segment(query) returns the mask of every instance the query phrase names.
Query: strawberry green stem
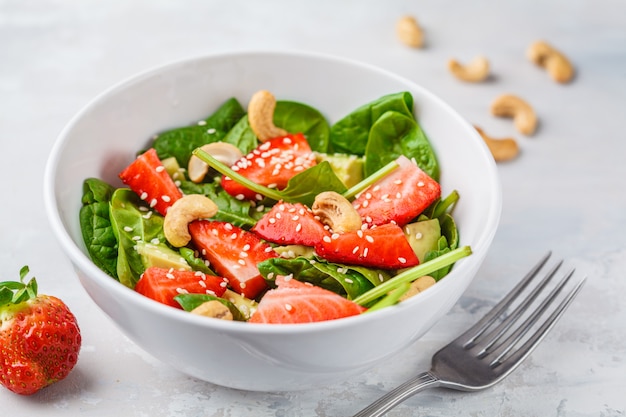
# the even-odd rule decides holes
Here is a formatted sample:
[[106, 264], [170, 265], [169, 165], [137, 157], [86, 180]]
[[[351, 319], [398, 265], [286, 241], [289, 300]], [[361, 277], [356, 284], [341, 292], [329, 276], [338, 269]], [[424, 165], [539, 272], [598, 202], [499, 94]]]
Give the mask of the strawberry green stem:
[[196, 148], [192, 153], [215, 170], [251, 190], [264, 196], [278, 201], [282, 199], [283, 195], [276, 190], [264, 186], [254, 182], [232, 170], [224, 164], [220, 162], [208, 153], [200, 148]]
[[416, 279], [434, 272], [442, 268], [452, 264], [461, 259], [472, 254], [470, 246], [463, 246], [429, 261], [404, 271], [391, 279], [369, 290], [353, 300], [356, 303], [364, 306], [374, 301], [400, 286], [404, 283], [412, 282]]
[[359, 182], [342, 194], [346, 199], [350, 200], [358, 194], [366, 189], [370, 186], [389, 174], [393, 171], [399, 166], [395, 160], [390, 162], [371, 175]]

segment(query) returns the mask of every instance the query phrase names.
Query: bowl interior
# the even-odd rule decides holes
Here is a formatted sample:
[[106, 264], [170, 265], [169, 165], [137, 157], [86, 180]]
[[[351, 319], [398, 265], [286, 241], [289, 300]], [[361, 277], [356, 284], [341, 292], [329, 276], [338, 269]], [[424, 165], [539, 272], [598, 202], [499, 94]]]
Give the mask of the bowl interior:
[[[414, 97], [416, 117], [436, 150], [441, 168], [442, 193], [446, 195], [454, 189], [462, 196], [453, 214], [460, 230], [461, 244], [472, 246], [473, 255], [459, 262], [450, 275], [411, 304], [417, 305], [430, 299], [445, 300], [427, 325], [407, 334], [397, 345], [405, 345], [421, 335], [452, 306], [470, 282], [483, 259], [496, 231], [501, 209], [500, 185], [494, 161], [476, 131], [450, 107], [421, 86], [383, 70], [343, 59], [306, 53], [254, 52], [216, 55], [185, 60], [149, 71], [113, 87], [96, 98], [69, 122], [54, 147], [48, 163], [44, 188], [46, 206], [53, 229], [65, 251], [79, 272], [83, 283], [92, 282], [111, 294], [97, 294], [92, 287], [90, 294], [109, 315], [115, 315], [102, 303], [105, 298], [125, 297], [157, 314], [179, 321], [199, 322], [187, 315], [145, 299], [112, 280], [89, 260], [81, 235], [78, 214], [80, 209], [83, 179], [95, 176], [115, 185], [121, 185], [116, 175], [134, 158], [138, 149], [145, 148], [154, 134], [167, 129], [192, 124], [210, 114], [227, 99], [235, 96], [245, 108], [252, 94], [261, 89], [268, 89], [280, 100], [300, 101], [316, 108], [332, 123], [361, 105], [387, 94], [402, 91], [410, 91]], [[238, 323], [218, 323], [206, 319], [202, 326], [231, 330], [239, 334], [306, 332], [307, 325], [294, 330], [281, 330], [273, 326], [259, 326], [252, 330], [249, 325]], [[310, 329], [330, 328], [344, 325], [340, 323], [320, 323]], [[375, 314], [381, 320], [396, 313], [382, 311]], [[360, 317], [353, 321], [358, 323], [376, 319]]]

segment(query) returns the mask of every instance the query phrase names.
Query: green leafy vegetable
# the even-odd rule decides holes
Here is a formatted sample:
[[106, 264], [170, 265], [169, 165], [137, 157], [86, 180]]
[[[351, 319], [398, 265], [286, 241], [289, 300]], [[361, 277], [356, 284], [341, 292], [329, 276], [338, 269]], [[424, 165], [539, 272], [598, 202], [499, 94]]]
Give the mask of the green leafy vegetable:
[[261, 274], [271, 284], [277, 275], [291, 275], [299, 281], [310, 283], [351, 299], [359, 296], [390, 277], [386, 271], [375, 270], [357, 266], [330, 263], [320, 258], [309, 259], [301, 257], [291, 259], [281, 258], [272, 258], [262, 262], [257, 265]]
[[463, 246], [463, 247], [453, 250], [429, 261], [403, 271], [396, 276], [356, 298], [353, 301], [361, 305], [366, 306], [382, 297], [402, 284], [414, 281], [416, 279], [426, 275], [429, 275], [442, 268], [453, 264], [457, 261], [472, 254], [470, 246]]
[[330, 133], [330, 137], [329, 152], [340, 153], [346, 153], [360, 155], [364, 155], [369, 137], [369, 133], [372, 126], [378, 118], [388, 111], [395, 111], [412, 117], [413, 113], [413, 98], [411, 94], [407, 92], [398, 93], [386, 95], [378, 99], [364, 105], [358, 108], [331, 126]]
[[418, 166], [432, 178], [437, 181], [439, 180], [439, 166], [434, 152], [425, 134], [413, 116], [409, 116], [397, 111], [387, 111], [381, 115], [371, 127], [365, 153], [365, 163], [364, 170], [365, 176], [370, 175], [388, 163], [403, 155], [410, 159], [415, 160]]
[[[190, 126], [182, 127], [160, 133], [152, 145], [155, 149], [160, 159], [164, 159], [171, 156], [175, 157], [180, 166], [186, 167], [193, 150], [198, 147], [210, 143], [221, 141], [233, 127], [235, 127], [241, 118], [245, 116], [245, 110], [235, 98], [231, 98], [219, 107], [217, 111], [204, 120], [202, 123]], [[239, 135], [234, 135], [239, 142], [243, 143], [243, 133]]]
[[245, 115], [228, 131], [222, 140], [223, 142], [231, 144], [235, 146], [242, 151], [243, 154], [247, 154], [258, 146], [258, 139], [250, 127], [247, 114]]
[[325, 161], [301, 172], [296, 175], [289, 180], [286, 188], [282, 190], [272, 189], [258, 184], [239, 174], [220, 162], [203, 150], [198, 148], [192, 152], [211, 167], [222, 174], [243, 185], [255, 192], [275, 201], [283, 200], [287, 202], [299, 202], [309, 206], [312, 205], [316, 195], [323, 191], [327, 191], [331, 190], [341, 194], [347, 191], [346, 187], [333, 171], [329, 163]]
[[191, 267], [195, 271], [200, 271], [208, 275], [216, 275], [207, 265], [203, 259], [196, 256], [195, 251], [186, 247], [182, 247], [178, 250], [181, 256]]
[[322, 152], [326, 152], [329, 144], [330, 127], [324, 116], [317, 110], [312, 107], [298, 102], [288, 101], [277, 101], [273, 117], [274, 124], [282, 128], [291, 133], [303, 133], [306, 137], [310, 147], [313, 151]]
[[84, 180], [83, 187], [82, 206], [79, 213], [79, 218], [82, 236], [87, 248], [87, 250], [94, 264], [112, 277], [117, 278], [117, 259], [118, 247], [117, 240], [112, 228], [109, 213], [109, 203], [115, 188], [100, 179], [92, 178]]
[[130, 288], [134, 287], [145, 268], [140, 255], [134, 248], [137, 240], [148, 242], [156, 241], [161, 242], [165, 241], [163, 229], [163, 217], [155, 213], [148, 215], [146, 211], [139, 208], [145, 206], [136, 194], [129, 189], [120, 188], [113, 193], [110, 204], [110, 215], [112, 228], [118, 242], [117, 275], [120, 282]]
[[174, 297], [174, 298], [181, 306], [185, 311], [191, 311], [205, 302], [215, 300], [226, 306], [230, 311], [235, 321], [246, 321], [246, 317], [241, 312], [233, 303], [225, 299], [208, 294], [180, 294]]

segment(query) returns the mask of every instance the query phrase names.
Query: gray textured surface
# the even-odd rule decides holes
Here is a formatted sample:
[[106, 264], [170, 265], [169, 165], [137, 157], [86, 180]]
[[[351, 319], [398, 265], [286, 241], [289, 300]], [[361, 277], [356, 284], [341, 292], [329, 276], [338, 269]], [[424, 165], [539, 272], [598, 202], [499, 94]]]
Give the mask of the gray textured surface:
[[[3, 197], [0, 225], [0, 271], [3, 279], [16, 276], [22, 264], [29, 264], [43, 291], [63, 298], [79, 318], [85, 341], [78, 365], [67, 379], [27, 399], [0, 389], [1, 414], [18, 416], [119, 415], [148, 416], [347, 416], [429, 364], [430, 355], [478, 317], [548, 249], [591, 278], [568, 313], [528, 361], [502, 384], [483, 392], [471, 394], [428, 390], [390, 412], [389, 416], [622, 416], [626, 414], [626, 302], [623, 295], [626, 291], [626, 143], [623, 126], [626, 109], [626, 3], [618, 1], [397, 1], [285, 1], [245, 2], [137, 0], [96, 2], [0, 0], [0, 140], [2, 152], [0, 191]], [[87, 297], [51, 233], [43, 209], [42, 178], [47, 155], [59, 131], [78, 110], [102, 90], [140, 71], [177, 59], [207, 53], [252, 49], [307, 50], [343, 56], [375, 64], [418, 82], [446, 100], [467, 119], [497, 137], [516, 136], [523, 151], [518, 160], [499, 166], [504, 192], [503, 217], [491, 251], [473, 285], [450, 313], [410, 350], [352, 381], [306, 392], [265, 394], [238, 392], [191, 379], [157, 362], [127, 340]], [[579, 73], [572, 85], [557, 85], [523, 56], [527, 45], [540, 37], [550, 41], [570, 56]], [[541, 122], [537, 135], [531, 138], [519, 136], [508, 120], [494, 118], [487, 112], [492, 99], [505, 91], [521, 95], [535, 106]], [[468, 60], [480, 53], [492, 60], [494, 79], [479, 85], [461, 84], [445, 70], [448, 58]], [[398, 43], [393, 30], [396, 19], [406, 13], [414, 14], [425, 28], [428, 45], [424, 50], [410, 50]]]

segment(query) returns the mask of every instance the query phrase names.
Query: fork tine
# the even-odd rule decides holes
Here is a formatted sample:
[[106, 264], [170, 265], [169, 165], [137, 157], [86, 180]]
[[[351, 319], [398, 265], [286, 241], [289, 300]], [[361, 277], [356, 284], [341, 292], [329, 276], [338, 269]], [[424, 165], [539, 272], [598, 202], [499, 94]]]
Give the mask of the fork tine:
[[532, 291], [505, 319], [486, 336], [490, 340], [485, 344], [484, 344], [481, 351], [476, 355], [480, 358], [486, 356], [492, 348], [508, 330], [522, 315], [545, 287], [552, 279], [564, 261], [559, 261], [546, 275], [540, 284], [535, 287]]
[[505, 364], [509, 365], [508, 369], [502, 370], [507, 373], [510, 372], [529, 355], [551, 329], [562, 315], [581, 289], [587, 278], [585, 277], [579, 281], [577, 285], [573, 288], [552, 313], [535, 332], [520, 348], [504, 360], [500, 356], [489, 365], [493, 368]]
[[546, 263], [551, 255], [551, 251], [549, 251], [538, 262], [514, 288], [479, 321], [460, 336], [457, 340], [463, 341], [463, 347], [468, 349], [475, 345], [476, 341], [493, 323], [514, 301], [523, 291]]
[[[483, 351], [486, 353], [479, 357], [484, 357], [487, 353], [491, 353], [491, 356], [498, 356], [493, 360], [492, 365], [497, 364], [515, 345], [529, 330], [538, 320], [544, 312], [554, 301], [557, 296], [562, 290], [572, 276], [575, 270], [573, 268], [551, 292], [535, 310], [527, 317], [525, 321], [491, 352], [486, 349]], [[523, 310], [513, 322], [517, 320], [525, 310], [527, 310], [531, 303], [524, 303]], [[490, 344], [490, 347], [494, 345], [495, 341]]]

